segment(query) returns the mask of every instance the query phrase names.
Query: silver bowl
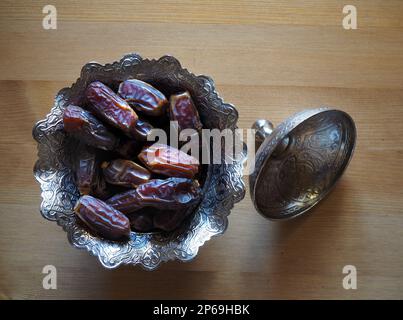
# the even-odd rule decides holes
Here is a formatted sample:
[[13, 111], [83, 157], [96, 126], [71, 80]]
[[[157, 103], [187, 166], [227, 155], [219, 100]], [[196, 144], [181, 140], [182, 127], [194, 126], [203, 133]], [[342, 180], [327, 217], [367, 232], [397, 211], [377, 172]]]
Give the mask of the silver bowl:
[[128, 54], [119, 61], [109, 64], [88, 63], [82, 69], [80, 78], [71, 87], [60, 90], [55, 99], [54, 105], [45, 119], [38, 122], [33, 129], [33, 137], [38, 143], [38, 159], [34, 167], [34, 175], [40, 185], [42, 200], [40, 211], [46, 219], [57, 222], [67, 233], [69, 242], [76, 248], [85, 249], [98, 258], [102, 265], [107, 268], [114, 268], [122, 264], [139, 265], [148, 270], [154, 270], [163, 262], [174, 260], [189, 261], [197, 255], [200, 246], [212, 237], [221, 234], [226, 230], [228, 223], [227, 217], [235, 203], [243, 199], [245, 191], [242, 175], [243, 163], [246, 157], [246, 151], [231, 164], [214, 164], [207, 166], [203, 198], [190, 219], [174, 232], [166, 233], [151, 233], [147, 234], [132, 232], [128, 242], [113, 242], [92, 235], [78, 222], [72, 209], [79, 196], [70, 167], [71, 160], [75, 156], [74, 147], [62, 128], [62, 112], [69, 103], [79, 104], [83, 101], [85, 88], [93, 81], [98, 80], [112, 86], [128, 78], [136, 78], [169, 89], [181, 88], [190, 92], [198, 108], [204, 127], [235, 130], [238, 114], [234, 106], [223, 102], [215, 90], [213, 79], [203, 75], [197, 76], [182, 68], [178, 60], [170, 56], [164, 56], [157, 60], [142, 59], [138, 54]]

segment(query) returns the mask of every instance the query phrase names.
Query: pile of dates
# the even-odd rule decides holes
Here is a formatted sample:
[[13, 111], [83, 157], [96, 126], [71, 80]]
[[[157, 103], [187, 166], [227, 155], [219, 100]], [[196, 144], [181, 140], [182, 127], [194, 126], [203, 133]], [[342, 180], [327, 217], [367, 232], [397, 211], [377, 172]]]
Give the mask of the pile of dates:
[[86, 101], [83, 106], [68, 105], [63, 114], [63, 124], [65, 132], [73, 138], [75, 153], [72, 165], [76, 183], [81, 195], [75, 206], [74, 211], [81, 221], [99, 236], [112, 240], [121, 240], [128, 239], [131, 230], [140, 232], [171, 231], [177, 228], [199, 201], [201, 197], [200, 176], [200, 165], [197, 159], [169, 145], [147, 141], [147, 136], [156, 124], [162, 127], [169, 121], [175, 121], [177, 130], [194, 129], [198, 132], [202, 129], [200, 117], [188, 91], [171, 95], [168, 101], [164, 94], [146, 82], [135, 79], [130, 79], [122, 82], [116, 92], [101, 82], [97, 81], [90, 83], [86, 89], [85, 95]]

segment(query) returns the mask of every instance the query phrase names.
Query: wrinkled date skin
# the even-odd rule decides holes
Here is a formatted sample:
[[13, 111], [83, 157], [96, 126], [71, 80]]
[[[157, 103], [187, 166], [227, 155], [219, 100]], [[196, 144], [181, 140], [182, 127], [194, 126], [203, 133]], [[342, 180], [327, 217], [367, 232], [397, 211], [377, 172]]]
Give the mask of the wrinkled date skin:
[[172, 231], [179, 227], [182, 222], [185, 218], [186, 217], [185, 212], [184, 210], [180, 210], [178, 211], [174, 211], [158, 212], [160, 213], [154, 215], [153, 220], [153, 224], [155, 228], [160, 229], [164, 231]]
[[194, 129], [198, 131], [202, 130], [202, 124], [200, 120], [199, 114], [188, 91], [183, 93], [178, 94], [170, 96], [170, 107], [169, 112], [171, 121], [178, 121], [178, 128], [179, 132], [185, 129]]
[[76, 183], [79, 190], [80, 194], [85, 195], [90, 193], [93, 184], [95, 179], [96, 171], [96, 160], [95, 151], [91, 148], [85, 145], [80, 144], [77, 150], [78, 156], [74, 165], [75, 177]]
[[156, 143], [151, 146], [144, 148], [138, 157], [143, 164], [151, 171], [155, 173], [173, 177], [193, 178], [199, 170], [199, 163], [197, 159], [173, 147], [163, 144]]
[[137, 79], [130, 79], [121, 83], [119, 87], [118, 94], [123, 98], [132, 106], [138, 111], [150, 116], [160, 116], [164, 114], [167, 106], [168, 102], [165, 96], [159, 91], [155, 88], [149, 84]]
[[151, 176], [150, 172], [147, 169], [132, 161], [123, 159], [117, 159], [110, 162], [103, 162], [101, 166], [102, 166], [103, 172], [105, 178], [108, 183], [125, 187], [130, 187], [135, 188], [139, 185], [145, 183], [149, 181]]
[[92, 108], [98, 116], [106, 121], [111, 125], [123, 131], [126, 135], [133, 136], [134, 127], [138, 118], [137, 114], [134, 111], [128, 104], [128, 103], [115, 93], [108, 87], [99, 81], [95, 81], [88, 86], [86, 92], [87, 99], [91, 102]]
[[71, 105], [64, 110], [63, 117], [63, 122], [64, 130], [73, 136], [91, 146], [105, 150], [112, 150], [119, 144], [119, 139], [113, 134], [94, 116], [89, 112], [77, 106]]
[[107, 239], [112, 240], [119, 240], [130, 237], [130, 221], [125, 215], [106, 204], [106, 203], [91, 196], [85, 195], [80, 198], [77, 202], [74, 210], [78, 217], [93, 231]]
[[[98, 235], [111, 240], [129, 240], [131, 228], [137, 232], [174, 231], [201, 200], [202, 192], [197, 179], [205, 177], [199, 173], [200, 165], [198, 159], [166, 144], [148, 142], [147, 140], [154, 127], [161, 129], [171, 137], [171, 128], [179, 132], [186, 129], [195, 129], [197, 135], [201, 131], [202, 125], [198, 111], [188, 91], [165, 97], [163, 93], [149, 84], [136, 79], [130, 79], [120, 83], [118, 93], [99, 81], [94, 81], [87, 86], [85, 93], [85, 104], [83, 108], [73, 105], [68, 106], [63, 113], [64, 130], [75, 139], [67, 140], [74, 146], [76, 154], [72, 168], [77, 186], [81, 195], [74, 209], [77, 217]], [[178, 127], [172, 128], [169, 120], [175, 121]], [[163, 87], [164, 92], [170, 88]]]
[[115, 195], [106, 201], [109, 205], [125, 214], [131, 213], [145, 207], [153, 207], [158, 209], [175, 210], [179, 210], [188, 207], [198, 201], [201, 196], [201, 189], [197, 181], [184, 178], [169, 178], [164, 180], [160, 179], [155, 179], [141, 185], [136, 189], [130, 190], [126, 192]]

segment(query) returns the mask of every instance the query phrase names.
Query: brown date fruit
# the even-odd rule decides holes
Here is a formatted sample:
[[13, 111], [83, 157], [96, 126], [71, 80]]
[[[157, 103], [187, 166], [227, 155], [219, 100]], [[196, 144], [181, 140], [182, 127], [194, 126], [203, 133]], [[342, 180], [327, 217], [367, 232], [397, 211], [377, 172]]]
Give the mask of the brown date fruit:
[[194, 129], [198, 131], [202, 130], [202, 124], [200, 120], [199, 114], [197, 110], [188, 91], [175, 95], [171, 95], [170, 100], [170, 105], [169, 112], [171, 121], [178, 121], [178, 130], [179, 132], [185, 129]]
[[138, 111], [150, 116], [160, 116], [164, 114], [167, 106], [168, 102], [165, 96], [159, 91], [155, 88], [149, 84], [140, 80], [134, 79], [130, 79], [125, 81], [120, 84], [118, 92], [120, 96], [126, 100], [130, 105]]
[[137, 156], [140, 151], [142, 146], [139, 141], [136, 140], [131, 138], [123, 137], [122, 137], [119, 142], [118, 146], [113, 150], [115, 152], [122, 157], [126, 159], [131, 159]]
[[174, 211], [158, 212], [160, 213], [154, 215], [153, 220], [153, 224], [155, 228], [160, 229], [164, 231], [172, 231], [179, 227], [182, 222], [185, 218], [186, 217], [185, 212], [184, 210], [177, 210], [179, 211]]
[[158, 209], [175, 210], [183, 209], [184, 207], [188, 207], [198, 201], [201, 196], [201, 189], [197, 181], [184, 178], [176, 178], [172, 177], [164, 180], [158, 179], [151, 180], [145, 184], [139, 185], [137, 189], [135, 189], [115, 195], [106, 201], [109, 205], [125, 214], [131, 213], [145, 207], [153, 207]]
[[129, 218], [130, 222], [132, 229], [133, 229], [140, 232], [148, 232], [154, 229], [153, 220], [152, 215], [151, 215], [147, 213], [137, 213], [129, 215]]
[[112, 133], [94, 116], [89, 112], [77, 106], [70, 105], [64, 110], [63, 119], [64, 130], [81, 141], [91, 146], [105, 150], [113, 150], [117, 146], [119, 139]]
[[173, 147], [164, 144], [156, 143], [148, 147], [145, 147], [138, 156], [138, 157], [145, 165], [149, 170], [155, 173], [173, 177], [193, 178], [197, 173], [199, 169], [199, 163], [197, 159]]
[[95, 150], [83, 144], [79, 144], [77, 151], [77, 156], [74, 166], [75, 178], [76, 184], [79, 190], [80, 194], [85, 195], [90, 193], [93, 184], [96, 177], [96, 159]]
[[104, 238], [112, 240], [118, 240], [129, 237], [130, 233], [130, 223], [128, 218], [122, 213], [108, 205], [104, 202], [89, 195], [85, 195], [78, 200], [75, 206], [74, 210], [78, 217], [92, 230]]
[[142, 141], [147, 141], [147, 137], [153, 128], [153, 126], [149, 123], [145, 121], [142, 119], [138, 119], [133, 129], [133, 135], [137, 140]]
[[111, 186], [108, 186], [102, 174], [101, 169], [102, 168], [98, 167], [93, 181], [91, 187], [90, 195], [102, 200], [106, 200], [114, 194], [114, 190], [112, 190]]
[[132, 137], [135, 124], [136, 124], [138, 117], [134, 110], [129, 106], [127, 102], [105, 85], [99, 81], [95, 81], [88, 85], [86, 92], [87, 99], [91, 102], [93, 111], [101, 118], [113, 126], [123, 131], [128, 136]]
[[103, 174], [105, 179], [108, 183], [120, 186], [126, 187], [130, 187], [134, 188], [141, 184], [145, 183], [149, 181], [151, 176], [150, 172], [147, 169], [132, 161], [123, 159], [117, 159], [110, 162], [103, 162], [101, 166], [103, 170]]

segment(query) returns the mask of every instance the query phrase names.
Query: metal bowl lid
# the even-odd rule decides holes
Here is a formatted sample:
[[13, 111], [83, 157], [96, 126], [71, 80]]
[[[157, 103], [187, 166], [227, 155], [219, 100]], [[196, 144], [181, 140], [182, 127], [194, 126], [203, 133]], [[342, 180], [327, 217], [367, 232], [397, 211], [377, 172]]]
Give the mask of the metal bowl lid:
[[257, 120], [254, 125], [256, 132], [256, 142], [261, 144], [256, 153], [255, 170], [249, 178], [251, 197], [257, 211], [267, 218], [275, 220], [289, 219], [305, 213], [326, 196], [345, 170], [353, 153], [356, 139], [356, 129], [353, 119], [345, 112], [329, 108], [319, 108], [300, 112], [291, 117], [274, 129], [271, 123], [265, 120]]

